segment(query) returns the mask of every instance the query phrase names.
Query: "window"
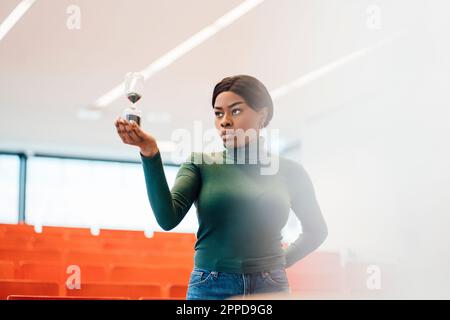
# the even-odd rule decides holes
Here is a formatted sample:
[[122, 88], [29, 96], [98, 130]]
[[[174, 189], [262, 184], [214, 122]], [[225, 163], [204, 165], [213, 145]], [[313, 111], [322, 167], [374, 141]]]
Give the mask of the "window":
[[[67, 159], [42, 157], [35, 157], [28, 160], [26, 220], [27, 224], [40, 225], [71, 226], [113, 229], [123, 229], [161, 231], [152, 212], [147, 196], [143, 171], [141, 164]], [[191, 210], [180, 225], [172, 231], [185, 232], [193, 232], [197, 229], [196, 224], [195, 207], [193, 205]], [[173, 186], [178, 167], [165, 166], [165, 171], [169, 186]]]

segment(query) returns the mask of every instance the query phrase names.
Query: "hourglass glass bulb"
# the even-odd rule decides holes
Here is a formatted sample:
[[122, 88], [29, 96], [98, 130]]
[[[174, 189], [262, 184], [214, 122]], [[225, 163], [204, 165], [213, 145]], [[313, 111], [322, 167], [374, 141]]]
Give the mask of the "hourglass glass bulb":
[[142, 74], [137, 72], [130, 72], [126, 74], [125, 85], [125, 93], [127, 97], [133, 104], [137, 102], [142, 96], [143, 87], [144, 79]]
[[142, 98], [142, 94], [144, 81], [143, 75], [137, 72], [130, 72], [126, 74], [125, 83], [125, 94], [128, 100], [133, 103], [133, 105], [125, 110], [124, 113], [123, 118], [129, 121], [133, 120], [140, 126], [141, 111], [136, 108], [134, 104]]

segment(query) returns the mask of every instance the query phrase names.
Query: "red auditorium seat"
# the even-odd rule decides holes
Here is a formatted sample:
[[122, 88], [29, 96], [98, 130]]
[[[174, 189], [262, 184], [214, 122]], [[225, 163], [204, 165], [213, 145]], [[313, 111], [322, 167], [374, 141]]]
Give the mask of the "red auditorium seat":
[[[66, 279], [68, 279], [73, 273], [67, 274], [69, 264], [46, 262], [38, 262], [40, 263], [24, 261], [20, 262], [17, 275], [21, 279], [31, 279], [45, 281], [53, 281], [64, 285]], [[105, 267], [101, 265], [93, 265], [81, 264], [77, 265], [80, 269], [80, 276], [81, 282], [87, 281], [88, 282], [98, 282], [107, 281], [107, 271]]]
[[79, 251], [102, 251], [103, 249], [101, 240], [94, 236], [90, 236], [88, 237], [76, 235], [75, 236], [68, 237], [70, 238], [64, 243], [64, 247], [68, 250]]
[[167, 241], [155, 240], [160, 242], [159, 243], [159, 244], [163, 244], [164, 248], [169, 249], [187, 250], [194, 251], [195, 241], [191, 242], [192, 241], [187, 242], [186, 240], [185, 242], [179, 241]]
[[[101, 299], [109, 297], [124, 297], [150, 299], [184, 299], [186, 295], [187, 285], [193, 265], [195, 234], [155, 232], [153, 239], [146, 238], [143, 231], [110, 230], [101, 230], [100, 236], [93, 236], [87, 228], [43, 227], [41, 233], [35, 233], [33, 226], [23, 225], [0, 225], [0, 240], [6, 239], [0, 245], [0, 260], [6, 261], [0, 263], [0, 279], [9, 280], [2, 288], [3, 300], [8, 296], [12, 299], [63, 299], [62, 294], [68, 298], [79, 297], [85, 298], [94, 297]], [[70, 290], [66, 288], [65, 281], [70, 275], [66, 273], [67, 265], [78, 265], [81, 269], [81, 290]], [[109, 265], [113, 266], [110, 273]]]
[[341, 262], [340, 254], [336, 252], [319, 251], [315, 251], [304, 258], [291, 267], [286, 270], [294, 271], [302, 273], [308, 273], [331, 272], [342, 269]]
[[292, 291], [301, 293], [308, 292], [345, 292], [345, 283], [344, 274], [341, 272], [336, 272], [334, 273], [326, 273], [322, 274], [318, 273], [309, 273], [299, 274], [288, 277], [290, 286]]
[[85, 296], [98, 297], [102, 296], [117, 297], [128, 297], [132, 299], [137, 299], [144, 296], [157, 297], [161, 297], [161, 289], [160, 285], [154, 284], [133, 284], [125, 283], [121, 284], [113, 283], [88, 283], [84, 284], [81, 284], [81, 288], [72, 290], [66, 289], [66, 296]]
[[138, 301], [139, 300], [180, 300], [182, 299], [171, 297], [152, 297], [147, 296], [143, 297], [139, 297]]
[[81, 228], [69, 227], [47, 226], [43, 226], [42, 229], [42, 234], [45, 235], [58, 235], [62, 237], [66, 240], [67, 240], [72, 236], [92, 236], [89, 228]]
[[195, 243], [196, 239], [196, 235], [193, 233], [186, 233], [166, 232], [154, 232], [153, 238], [152, 239], [156, 241], [163, 241], [161, 242], [168, 241], [175, 241], [181, 243]]
[[145, 236], [144, 231], [126, 230], [101, 229], [100, 231], [99, 238], [104, 239], [122, 239], [141, 240], [148, 240], [150, 239]]
[[148, 266], [157, 267], [161, 267], [170, 266], [180, 268], [192, 268], [194, 263], [194, 253], [184, 253], [180, 254], [172, 253], [160, 253], [158, 254], [148, 254], [141, 258], [142, 263]]
[[71, 243], [66, 241], [48, 241], [44, 239], [39, 241], [35, 241], [32, 245], [32, 250], [40, 251], [57, 250], [65, 251], [70, 250], [74, 248], [77, 248], [77, 250], [92, 250], [93, 246], [93, 245], [89, 243], [90, 244]]
[[163, 285], [173, 283], [188, 283], [191, 271], [191, 268], [163, 267], [147, 267], [135, 266], [113, 265], [111, 268], [111, 281], [118, 282], [128, 282], [151, 283], [158, 283]]
[[6, 300], [130, 300], [130, 298], [126, 297], [93, 297], [61, 296], [54, 296], [34, 295], [9, 295]]
[[6, 299], [10, 295], [44, 295], [57, 296], [59, 293], [59, 287], [57, 283], [44, 282], [27, 280], [19, 280], [0, 280], [0, 299]]
[[93, 235], [92, 236], [91, 229], [89, 228], [82, 228], [68, 227], [63, 229], [66, 229], [64, 230], [66, 235], [69, 239], [73, 237], [97, 237]]
[[174, 298], [180, 299], [184, 299], [186, 298], [187, 290], [187, 284], [171, 284], [173, 285], [169, 285], [168, 291], [169, 295], [169, 297]]
[[140, 263], [143, 261], [140, 256], [131, 254], [105, 253], [101, 250], [97, 250], [95, 251], [68, 251], [65, 260], [68, 264], [97, 264], [108, 265], [114, 263]]
[[167, 254], [160, 251], [159, 253], [153, 252], [152, 253], [146, 252], [142, 252], [138, 250], [126, 251], [110, 251], [100, 250], [91, 252], [83, 251], [69, 251], [66, 256], [65, 261], [71, 264], [82, 264], [91, 263], [107, 265], [112, 264], [122, 264], [139, 266], [150, 266], [154, 267], [171, 266], [181, 268], [193, 268], [193, 258], [194, 254]]
[[106, 251], [137, 251], [143, 253], [148, 252], [157, 251], [161, 252], [161, 249], [154, 244], [150, 239], [141, 239], [119, 238], [111, 239], [102, 239], [102, 248]]
[[102, 244], [100, 240], [93, 237], [90, 238], [75, 236], [75, 238], [65, 239], [54, 239], [56, 238], [45, 236], [35, 239], [31, 247], [36, 250], [75, 250], [80, 251], [84, 250], [89, 251], [102, 251]]
[[7, 236], [10, 235], [15, 235], [19, 234], [26, 235], [34, 234], [35, 233], [34, 228], [34, 226], [23, 224], [2, 224], [3, 234]]
[[58, 242], [64, 241], [65, 239], [64, 235], [60, 234], [52, 234], [34, 233], [36, 234], [32, 235], [34, 242], [39, 241]]
[[10, 236], [3, 238], [1, 238], [0, 243], [0, 248], [2, 249], [23, 250], [28, 250], [32, 249], [34, 238], [30, 236], [18, 235], [20, 236]]
[[63, 238], [67, 237], [66, 236], [66, 229], [68, 229], [64, 227], [52, 226], [43, 226], [42, 229], [42, 234], [45, 235], [57, 235]]
[[63, 255], [61, 251], [57, 250], [44, 250], [40, 251], [32, 250], [24, 250], [4, 249], [0, 249], [0, 260], [17, 261], [25, 260], [42, 261], [60, 261]]
[[345, 290], [345, 275], [344, 270], [341, 265], [339, 253], [317, 251], [312, 253], [289, 268], [287, 268], [287, 273], [291, 289], [293, 293], [302, 293], [306, 294], [323, 292], [330, 295], [338, 293], [343, 293]]
[[14, 279], [15, 277], [15, 266], [13, 262], [9, 261], [0, 261], [0, 279]]

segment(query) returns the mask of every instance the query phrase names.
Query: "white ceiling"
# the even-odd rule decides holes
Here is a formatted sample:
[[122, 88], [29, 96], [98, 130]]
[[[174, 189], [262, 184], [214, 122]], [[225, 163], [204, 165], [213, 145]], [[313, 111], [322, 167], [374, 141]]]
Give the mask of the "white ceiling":
[[[122, 81], [126, 72], [141, 70], [172, 49], [243, 2], [242, 0], [173, 0], [159, 1], [137, 0], [38, 0], [0, 43], [0, 150], [46, 152], [137, 159], [136, 149], [122, 144], [115, 132], [113, 121], [128, 104], [123, 96], [103, 110], [101, 118], [97, 120], [85, 120], [78, 118], [77, 114]], [[380, 65], [380, 61], [388, 62], [391, 58], [384, 56], [386, 47], [393, 47], [398, 40], [376, 47], [377, 43], [401, 31], [408, 31], [420, 12], [424, 2], [347, 0], [343, 1], [319, 0], [267, 0], [145, 82], [145, 93], [139, 105], [144, 113], [143, 127], [160, 140], [169, 140], [174, 128], [192, 129], [194, 120], [202, 120], [206, 129], [214, 124], [210, 102], [213, 85], [225, 76], [244, 73], [254, 75], [264, 82], [269, 90], [274, 90], [364, 48], [375, 47], [326, 72], [285, 96], [275, 100], [275, 114], [271, 127], [281, 129], [281, 137], [288, 142], [299, 138], [299, 127], [310, 119], [345, 104], [349, 100], [360, 99], [383, 84], [379, 81], [369, 81], [384, 68], [389, 69], [390, 64]], [[375, 2], [382, 8], [383, 28], [375, 31], [366, 28], [367, 6]], [[70, 30], [65, 26], [68, 15], [65, 11], [69, 5], [77, 5], [81, 10], [81, 30]], [[20, 0], [1, 0], [0, 5], [0, 22], [19, 4]], [[153, 123], [146, 120], [149, 112], [162, 112], [172, 115], [169, 123]], [[403, 15], [406, 5], [412, 14]]]

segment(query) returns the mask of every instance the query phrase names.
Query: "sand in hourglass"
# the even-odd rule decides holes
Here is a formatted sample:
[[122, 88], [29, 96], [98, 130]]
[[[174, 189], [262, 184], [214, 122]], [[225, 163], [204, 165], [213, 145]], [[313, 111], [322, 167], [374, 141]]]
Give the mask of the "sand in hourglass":
[[133, 104], [140, 100], [141, 96], [140, 94], [132, 92], [132, 93], [127, 94], [127, 97]]

